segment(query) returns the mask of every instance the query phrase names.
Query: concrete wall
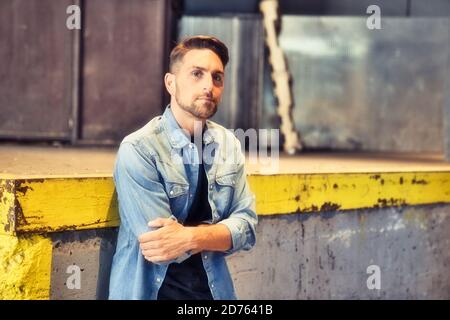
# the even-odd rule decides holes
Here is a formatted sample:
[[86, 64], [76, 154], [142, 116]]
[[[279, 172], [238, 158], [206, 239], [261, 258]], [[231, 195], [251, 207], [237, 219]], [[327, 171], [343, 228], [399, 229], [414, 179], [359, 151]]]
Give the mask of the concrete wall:
[[[450, 299], [450, 276], [448, 272], [450, 264], [450, 205], [428, 205], [422, 206], [348, 211], [279, 215], [260, 217], [257, 233], [257, 245], [249, 252], [241, 252], [229, 257], [228, 262], [239, 299]], [[51, 282], [51, 299], [105, 299], [107, 290], [110, 264], [115, 244], [117, 228], [83, 231], [69, 231], [53, 234], [53, 256]], [[368, 265], [379, 265], [381, 274], [381, 290], [368, 290], [367, 285], [367, 269]], [[81, 289], [68, 289], [66, 283], [71, 274], [66, 273], [68, 267], [74, 264], [81, 269]]]
[[[109, 274], [113, 254], [114, 254], [118, 228], [106, 228], [93, 230], [60, 232], [52, 234], [53, 248], [53, 254], [50, 295], [50, 299], [107, 299], [108, 292]], [[67, 281], [74, 271], [67, 268], [73, 265], [80, 267], [81, 278], [80, 289], [68, 289]]]

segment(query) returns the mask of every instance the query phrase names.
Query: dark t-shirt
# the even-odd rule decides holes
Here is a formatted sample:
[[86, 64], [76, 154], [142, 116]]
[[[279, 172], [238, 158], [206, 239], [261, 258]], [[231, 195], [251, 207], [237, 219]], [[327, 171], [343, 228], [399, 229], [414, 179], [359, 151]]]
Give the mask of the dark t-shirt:
[[[207, 275], [202, 262], [201, 253], [197, 253], [180, 263], [171, 263], [168, 267], [167, 273], [162, 285], [158, 293], [158, 300], [213, 300], [209, 287]], [[185, 221], [184, 226], [194, 226], [199, 224], [205, 220], [211, 219], [211, 209], [208, 200], [208, 182], [202, 160], [199, 166], [199, 173], [197, 190], [192, 204]]]

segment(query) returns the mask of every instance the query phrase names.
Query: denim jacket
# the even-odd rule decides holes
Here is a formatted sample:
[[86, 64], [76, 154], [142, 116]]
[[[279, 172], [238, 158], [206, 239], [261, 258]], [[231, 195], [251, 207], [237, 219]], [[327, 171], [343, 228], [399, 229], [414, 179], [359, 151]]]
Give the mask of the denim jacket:
[[[203, 160], [208, 182], [208, 199], [212, 212], [212, 219], [202, 222], [208, 224], [222, 223], [229, 228], [232, 239], [232, 248], [226, 252], [210, 251], [203, 251], [201, 255], [212, 295], [216, 299], [236, 299], [233, 283], [225, 260], [226, 256], [240, 250], [249, 250], [256, 244], [255, 227], [257, 223], [257, 216], [255, 210], [255, 197], [248, 186], [244, 166], [245, 158], [241, 150], [241, 144], [232, 132], [208, 119], [203, 137], [204, 149], [200, 154], [197, 149], [197, 143], [191, 143], [189, 135], [182, 131], [174, 117], [169, 104], [162, 116], [155, 117], [139, 130], [125, 137], [119, 148], [113, 174], [118, 197], [119, 211], [121, 221], [116, 248], [112, 264], [109, 291], [109, 299], [156, 299], [158, 291], [164, 279], [169, 263], [179, 263], [189, 257], [190, 252], [166, 263], [153, 263], [146, 260], [140, 250], [138, 236], [151, 230], [146, 224], [157, 217], [174, 218], [183, 224], [193, 200], [197, 186], [199, 161]], [[199, 154], [204, 155], [199, 160]]]

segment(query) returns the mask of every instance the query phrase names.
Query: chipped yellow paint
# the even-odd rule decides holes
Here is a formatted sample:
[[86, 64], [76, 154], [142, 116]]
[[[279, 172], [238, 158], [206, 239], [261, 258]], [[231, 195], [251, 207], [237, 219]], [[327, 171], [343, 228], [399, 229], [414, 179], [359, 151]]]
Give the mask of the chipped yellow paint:
[[74, 179], [54, 178], [52, 179], [32, 179], [21, 181], [16, 181], [16, 195], [18, 202], [18, 207], [16, 208], [18, 232], [51, 232], [65, 230], [102, 228], [120, 225], [117, 207], [117, 199], [112, 178], [78, 178]]
[[299, 174], [271, 176], [249, 176], [250, 187], [256, 196], [256, 209], [259, 215], [266, 215], [335, 210], [345, 210], [406, 205], [415, 205], [439, 203], [450, 203], [450, 172], [409, 172], [405, 173], [361, 173], [319, 174]]
[[[267, 215], [339, 210], [439, 203], [450, 203], [450, 172], [406, 172], [404, 173], [365, 173], [311, 174], [261, 175], [250, 175], [248, 179], [252, 190], [256, 196], [256, 208], [258, 215]], [[49, 232], [118, 226], [120, 222], [117, 207], [117, 200], [112, 177], [85, 177], [83, 178], [55, 178], [16, 180], [16, 228], [18, 232]]]
[[50, 283], [52, 252], [52, 242], [50, 238], [39, 235], [29, 235], [25, 237], [18, 237], [7, 235], [0, 235], [0, 300], [31, 299], [29, 300], [49, 299], [50, 291]]
[[15, 235], [15, 214], [14, 207], [15, 207], [14, 203], [15, 199], [14, 190], [14, 181], [10, 180], [0, 180], [0, 234], [4, 234]]
[[[25, 233], [41, 233], [68, 230], [110, 227], [119, 225], [119, 217], [117, 209], [117, 200], [112, 177], [87, 177], [81, 178], [68, 177], [62, 178], [28, 179], [4, 179], [0, 181], [0, 299], [49, 299], [52, 250], [52, 242], [49, 236]], [[450, 203], [450, 172], [435, 172], [371, 173], [291, 174], [281, 175], [250, 175], [248, 179], [252, 190], [256, 196], [256, 208], [258, 215], [267, 215], [383, 207], [443, 203]], [[421, 223], [416, 217], [405, 215], [405, 219]], [[360, 224], [364, 226], [365, 221], [361, 219]]]

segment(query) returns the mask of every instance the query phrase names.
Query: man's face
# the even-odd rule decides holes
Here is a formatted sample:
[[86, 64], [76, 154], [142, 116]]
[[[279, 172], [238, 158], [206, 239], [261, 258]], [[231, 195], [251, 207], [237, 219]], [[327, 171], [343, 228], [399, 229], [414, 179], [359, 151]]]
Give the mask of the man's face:
[[216, 112], [221, 99], [222, 92], [224, 87], [224, 70], [223, 65], [219, 57], [212, 51], [208, 49], [194, 49], [188, 51], [175, 69], [175, 99], [178, 105], [185, 111], [200, 119], [207, 119], [213, 116]]

